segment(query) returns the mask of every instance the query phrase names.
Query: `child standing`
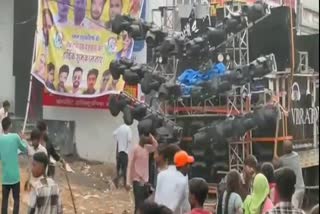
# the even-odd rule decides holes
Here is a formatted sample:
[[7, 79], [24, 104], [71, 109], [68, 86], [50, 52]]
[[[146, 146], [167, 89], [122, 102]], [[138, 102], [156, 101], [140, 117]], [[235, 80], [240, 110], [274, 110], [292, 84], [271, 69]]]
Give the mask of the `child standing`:
[[209, 189], [207, 182], [204, 179], [200, 178], [194, 178], [189, 181], [189, 200], [192, 210], [190, 213], [191, 214], [212, 214], [208, 211], [204, 210], [204, 203], [207, 198], [208, 193]]
[[31, 171], [32, 167], [32, 163], [34, 154], [41, 152], [45, 153], [47, 156], [47, 151], [45, 147], [44, 146], [40, 144], [41, 136], [41, 132], [37, 129], [33, 129], [30, 135], [30, 137], [31, 145], [28, 145], [27, 148], [29, 163], [28, 174], [29, 172], [29, 178], [25, 185], [25, 190], [30, 190], [31, 186], [32, 188], [36, 180], [32, 175]]
[[58, 186], [53, 179], [49, 178], [45, 176], [47, 167], [49, 163], [49, 160], [47, 156], [44, 152], [40, 152], [33, 155], [32, 170], [32, 176], [36, 178], [36, 182], [35, 182], [29, 197], [28, 208], [28, 214], [35, 214], [33, 213], [42, 214], [53, 213], [58, 214], [62, 214], [63, 212], [59, 190]]

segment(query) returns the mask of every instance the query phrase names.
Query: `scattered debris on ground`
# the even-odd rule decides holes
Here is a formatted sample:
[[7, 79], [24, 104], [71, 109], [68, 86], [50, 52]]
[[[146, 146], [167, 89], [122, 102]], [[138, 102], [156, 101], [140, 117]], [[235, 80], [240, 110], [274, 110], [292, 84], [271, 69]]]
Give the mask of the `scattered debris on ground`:
[[[112, 181], [115, 174], [114, 166], [106, 164], [93, 163], [95, 164], [80, 161], [76, 161], [69, 164], [75, 173], [67, 173], [75, 200], [75, 202], [78, 214], [123, 214], [127, 213], [128, 214], [133, 213], [133, 195], [124, 189], [116, 189]], [[56, 173], [55, 180], [59, 183], [60, 187], [65, 214], [75, 214], [71, 196], [67, 183], [65, 172], [57, 168]], [[28, 193], [22, 191], [25, 180], [26, 182], [27, 175], [25, 167], [26, 165], [26, 160], [22, 158], [21, 163], [22, 168], [21, 173], [21, 212], [24, 213], [27, 209]], [[12, 208], [13, 202], [11, 198], [10, 204]]]

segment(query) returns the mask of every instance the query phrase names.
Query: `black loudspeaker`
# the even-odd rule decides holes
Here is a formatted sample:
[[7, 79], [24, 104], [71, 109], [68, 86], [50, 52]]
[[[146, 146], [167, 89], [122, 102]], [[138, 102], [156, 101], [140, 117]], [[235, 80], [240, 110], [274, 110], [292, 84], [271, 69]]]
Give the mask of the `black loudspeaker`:
[[137, 85], [140, 81], [140, 76], [138, 75], [139, 74], [134, 72], [130, 69], [126, 69], [124, 72], [124, 73], [123, 77], [125, 82], [129, 85]]
[[123, 108], [122, 113], [123, 111], [123, 118], [124, 122], [128, 125], [132, 125], [134, 119], [138, 121], [142, 120], [146, 115], [147, 111], [147, 107], [145, 105], [141, 104], [136, 104], [138, 105], [132, 105], [134, 106], [127, 105]]
[[139, 120], [138, 127], [138, 131], [139, 135], [143, 135], [147, 136], [154, 131], [152, 129], [153, 125], [153, 121], [150, 119], [144, 119], [140, 121]]
[[123, 111], [123, 117], [124, 123], [128, 125], [132, 125], [134, 120], [133, 116], [131, 112], [130, 106], [126, 106], [124, 107], [122, 113]]
[[[290, 9], [287, 7], [279, 7], [271, 9], [271, 14], [266, 18], [260, 22], [255, 27], [250, 29], [249, 36], [250, 58], [250, 62], [256, 59], [262, 55], [266, 55], [274, 52], [277, 63], [278, 70], [280, 71], [284, 70], [288, 67], [290, 67], [290, 13]], [[296, 20], [295, 16], [292, 20]]]
[[118, 106], [118, 95], [111, 95], [109, 101], [109, 108], [111, 115], [115, 117], [119, 115], [117, 114], [119, 114], [121, 110]]
[[141, 81], [141, 89], [143, 93], [148, 94], [153, 90], [156, 91], [158, 91], [162, 83], [162, 82], [154, 78], [152, 74], [150, 73], [146, 73]]

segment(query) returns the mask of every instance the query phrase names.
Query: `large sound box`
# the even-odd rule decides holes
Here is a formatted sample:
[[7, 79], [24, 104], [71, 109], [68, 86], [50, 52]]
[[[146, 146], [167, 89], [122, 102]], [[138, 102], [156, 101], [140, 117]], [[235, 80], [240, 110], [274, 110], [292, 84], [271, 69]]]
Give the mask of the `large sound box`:
[[[275, 55], [279, 71], [284, 71], [286, 67], [290, 67], [290, 43], [291, 39], [290, 34], [290, 9], [287, 7], [278, 7], [272, 9], [271, 15], [260, 22], [250, 29], [249, 36], [250, 62], [263, 55], [274, 53]], [[295, 20], [295, 16], [294, 14], [293, 20]]]

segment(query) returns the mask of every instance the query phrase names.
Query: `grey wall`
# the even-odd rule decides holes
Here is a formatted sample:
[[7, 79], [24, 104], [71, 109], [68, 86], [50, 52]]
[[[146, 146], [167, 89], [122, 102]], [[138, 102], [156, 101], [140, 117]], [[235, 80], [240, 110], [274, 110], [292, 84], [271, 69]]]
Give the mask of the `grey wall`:
[[14, 0], [0, 0], [0, 66], [1, 64], [0, 73], [0, 104], [4, 100], [9, 100], [14, 106], [15, 82], [13, 75], [13, 39], [14, 9]]
[[[78, 154], [82, 158], [89, 160], [105, 162], [111, 163], [115, 163], [115, 157], [116, 145], [112, 135], [113, 131], [124, 122], [120, 114], [117, 118], [112, 117], [108, 110], [81, 109], [73, 108], [48, 107], [44, 107], [43, 115], [44, 119], [51, 120], [75, 121], [75, 142]], [[138, 142], [138, 135], [136, 127], [136, 124], [132, 124], [132, 128], [134, 140], [133, 141], [134, 143]]]

